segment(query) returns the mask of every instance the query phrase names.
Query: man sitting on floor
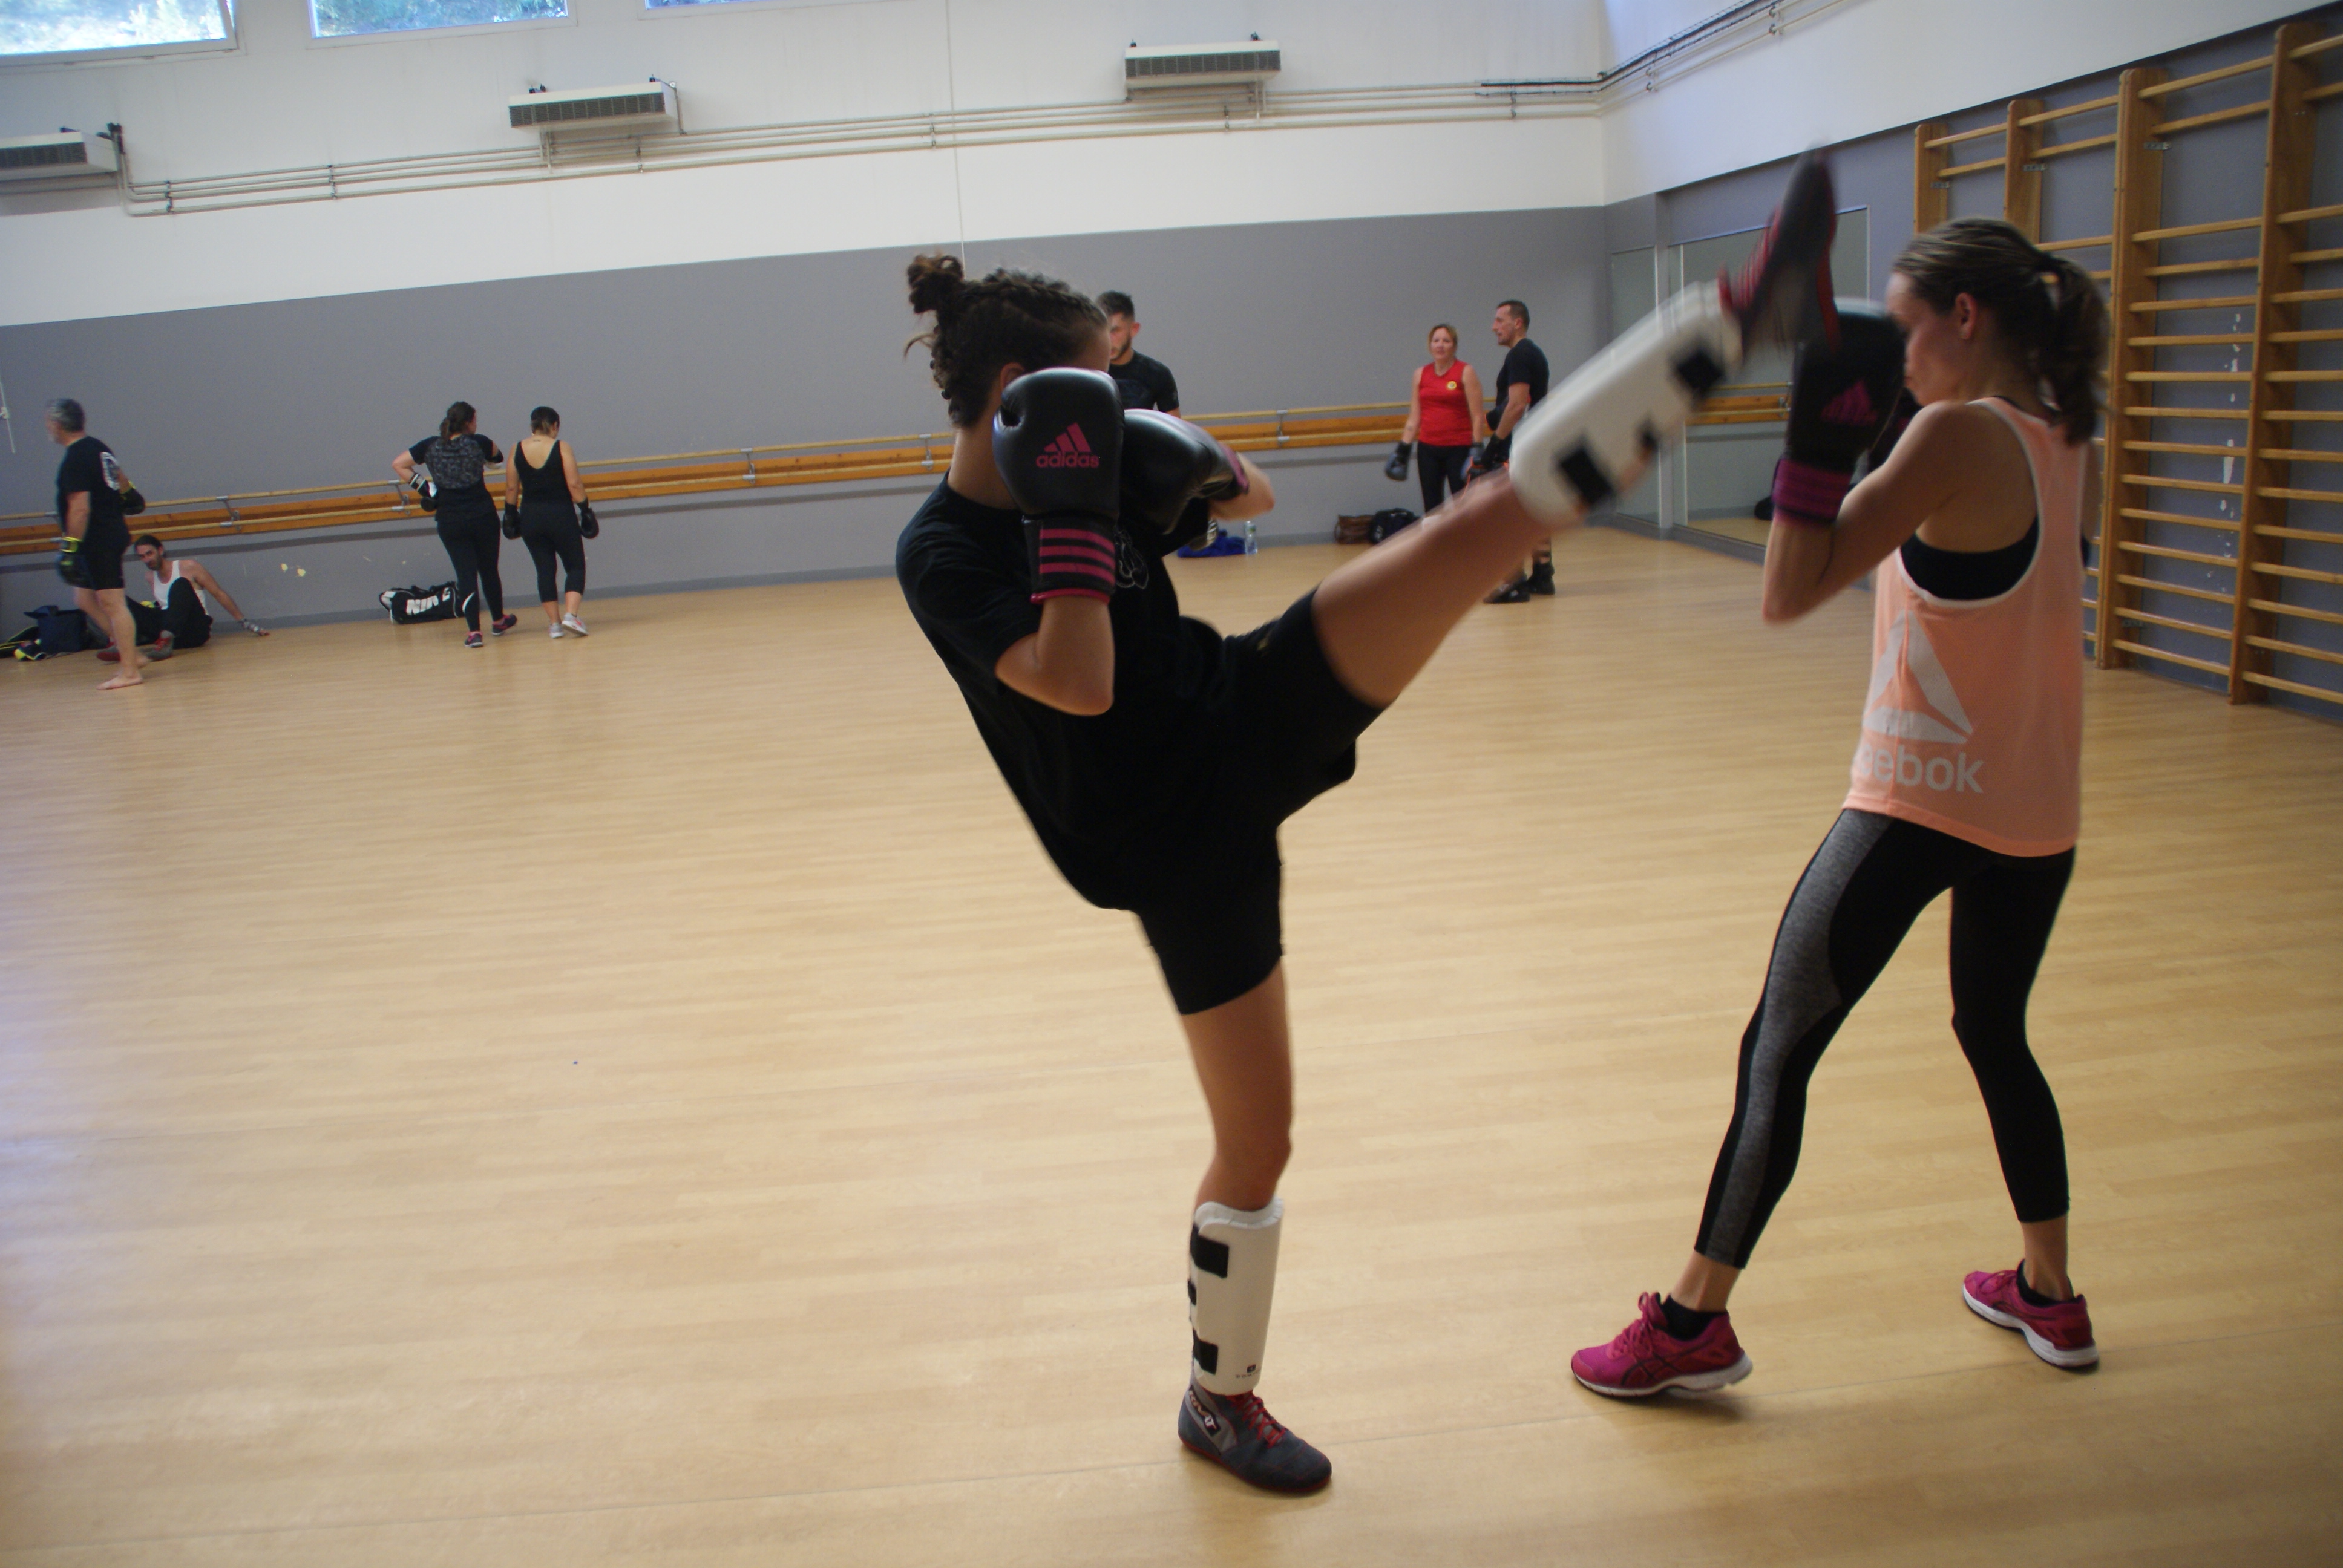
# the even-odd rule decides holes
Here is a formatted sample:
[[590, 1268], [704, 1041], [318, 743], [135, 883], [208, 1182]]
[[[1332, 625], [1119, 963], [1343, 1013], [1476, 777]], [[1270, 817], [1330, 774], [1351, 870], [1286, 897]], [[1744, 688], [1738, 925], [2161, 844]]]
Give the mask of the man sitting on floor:
[[[199, 647], [209, 639], [213, 624], [205, 602], [207, 595], [255, 636], [269, 635], [257, 622], [245, 618], [234, 599], [200, 561], [172, 558], [160, 538], [149, 533], [136, 539], [134, 549], [151, 575], [152, 604], [133, 601], [130, 607], [140, 644], [154, 644], [159, 658], [173, 651]], [[101, 658], [119, 658], [118, 651], [109, 648], [101, 653]]]

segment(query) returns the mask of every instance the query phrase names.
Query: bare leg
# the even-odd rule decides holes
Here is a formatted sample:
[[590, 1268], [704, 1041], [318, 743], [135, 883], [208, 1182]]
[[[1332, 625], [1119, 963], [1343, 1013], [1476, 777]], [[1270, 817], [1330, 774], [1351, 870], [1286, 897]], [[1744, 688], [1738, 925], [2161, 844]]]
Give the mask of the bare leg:
[[2075, 1293], [2067, 1271], [2066, 1216], [2021, 1226], [2024, 1243], [2025, 1283], [2037, 1292], [2057, 1302], [2071, 1299]]
[[1267, 1207], [1290, 1156], [1292, 1086], [1285, 985], [1281, 963], [1262, 984], [1229, 1003], [1182, 1018], [1213, 1127], [1214, 1151], [1197, 1194], [1197, 1203], [1216, 1202], [1244, 1212]]
[[550, 627], [558, 625], [560, 617], [559, 608], [555, 600], [541, 601], [541, 608]]
[[143, 683], [142, 669], [148, 661], [137, 653], [136, 628], [121, 588], [95, 589], [76, 588], [76, 599], [82, 610], [93, 619], [106, 627], [121, 657], [121, 672], [101, 684], [99, 689], [116, 689]]
[[1696, 1312], [1723, 1312], [1742, 1271], [1694, 1252], [1690, 1258], [1671, 1296], [1681, 1305]]
[[[1315, 627], [1332, 671], [1355, 696], [1378, 707], [1393, 703], [1423, 668], [1451, 629], [1554, 530], [1531, 515], [1513, 495], [1508, 477], [1496, 475], [1477, 482], [1417, 525], [1334, 572], [1319, 587], [1314, 602]], [[1572, 517], [1562, 527], [1575, 527], [1579, 519]]]
[[582, 592], [572, 590], [567, 593], [565, 598], [565, 613], [573, 616], [578, 615], [582, 608]]

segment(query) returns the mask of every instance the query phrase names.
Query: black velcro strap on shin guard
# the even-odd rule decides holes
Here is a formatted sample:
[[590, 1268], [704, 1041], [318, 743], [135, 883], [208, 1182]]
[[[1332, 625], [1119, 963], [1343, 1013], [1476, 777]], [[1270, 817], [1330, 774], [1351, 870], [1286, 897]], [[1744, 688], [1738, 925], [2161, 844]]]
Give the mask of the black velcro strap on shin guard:
[[1582, 444], [1558, 460], [1558, 467], [1584, 507], [1590, 509], [1599, 505], [1614, 493], [1614, 486], [1586, 446]]
[[1195, 1366], [1206, 1374], [1216, 1374], [1219, 1369], [1218, 1357], [1218, 1346], [1195, 1336], [1192, 1333], [1192, 1353]]
[[1678, 379], [1698, 398], [1704, 397], [1710, 390], [1723, 379], [1725, 369], [1704, 349], [1694, 347], [1674, 362], [1671, 367]]
[[1227, 1244], [1203, 1237], [1201, 1231], [1192, 1226], [1190, 1247], [1192, 1263], [1205, 1271], [1223, 1279], [1229, 1277], [1230, 1250]]

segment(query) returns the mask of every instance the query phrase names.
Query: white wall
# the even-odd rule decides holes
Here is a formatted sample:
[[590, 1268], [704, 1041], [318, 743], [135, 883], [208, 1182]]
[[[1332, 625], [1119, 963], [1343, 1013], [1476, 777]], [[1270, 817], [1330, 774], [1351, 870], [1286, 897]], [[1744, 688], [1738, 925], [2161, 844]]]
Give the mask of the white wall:
[[2306, 6], [2288, 0], [1847, 0], [1773, 37], [1763, 38], [1654, 93], [1624, 94], [1604, 115], [1605, 189], [1613, 202], [1671, 188], [1794, 155], [1809, 146], [1841, 142], [2082, 76], [2296, 14]]
[[[2278, 0], [1845, 0], [1652, 92], [1625, 91], [1595, 117], [1143, 136], [931, 152], [886, 153], [135, 219], [93, 198], [0, 201], [0, 326], [613, 268], [1071, 233], [1604, 205], [2102, 69], [2290, 13]], [[141, 181], [533, 144], [503, 124], [503, 101], [532, 85], [597, 86], [657, 75], [677, 82], [693, 130], [978, 107], [1117, 101], [1120, 51], [1128, 42], [1211, 42], [1260, 32], [1287, 50], [1278, 91], [1584, 75], [1718, 9], [1702, 0], [1638, 5], [1583, 0], [1498, 0], [1432, 16], [1418, 0], [861, 0], [647, 13], [635, 0], [574, 0], [568, 22], [323, 43], [308, 39], [303, 0], [246, 0], [235, 52], [66, 66], [0, 68], [0, 135], [122, 122]]]

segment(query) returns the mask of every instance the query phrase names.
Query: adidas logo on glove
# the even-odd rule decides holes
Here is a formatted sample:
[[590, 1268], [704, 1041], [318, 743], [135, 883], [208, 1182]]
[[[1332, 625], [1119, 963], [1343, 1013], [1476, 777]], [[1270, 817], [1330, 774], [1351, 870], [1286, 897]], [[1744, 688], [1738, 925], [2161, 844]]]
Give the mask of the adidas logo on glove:
[[1859, 427], [1869, 427], [1878, 422], [1879, 415], [1864, 383], [1859, 380], [1850, 385], [1823, 409], [1822, 417], [1825, 422]]
[[1101, 459], [1088, 443], [1079, 425], [1070, 426], [1034, 459], [1036, 467], [1053, 468], [1100, 468]]

